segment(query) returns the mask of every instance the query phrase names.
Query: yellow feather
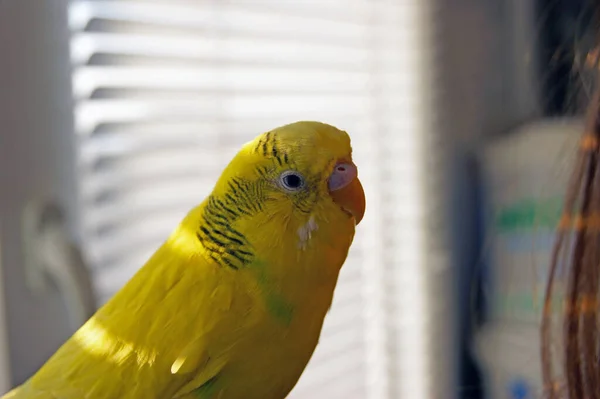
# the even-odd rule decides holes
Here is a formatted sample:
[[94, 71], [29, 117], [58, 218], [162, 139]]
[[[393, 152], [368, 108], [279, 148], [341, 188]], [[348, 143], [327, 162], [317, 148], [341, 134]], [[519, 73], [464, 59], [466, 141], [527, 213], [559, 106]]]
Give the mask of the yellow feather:
[[[188, 214], [167, 240], [129, 282], [62, 346], [29, 381], [3, 398], [95, 398], [100, 399], [123, 398], [278, 399], [284, 398], [295, 385], [316, 347], [324, 318], [331, 304], [338, 275], [354, 236], [354, 220], [331, 199], [327, 190], [327, 178], [338, 160], [351, 161], [350, 141], [347, 134], [331, 126], [315, 122], [298, 122], [264, 134], [246, 144], [225, 170], [209, 198]], [[280, 189], [277, 178], [286, 170], [300, 171], [305, 177], [307, 187], [293, 194]]]

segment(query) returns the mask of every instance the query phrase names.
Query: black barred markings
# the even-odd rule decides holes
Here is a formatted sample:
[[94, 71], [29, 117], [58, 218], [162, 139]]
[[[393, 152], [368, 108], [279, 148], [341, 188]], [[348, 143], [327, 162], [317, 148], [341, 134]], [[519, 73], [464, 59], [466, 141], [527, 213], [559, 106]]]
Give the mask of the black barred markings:
[[218, 197], [214, 195], [210, 196], [203, 215], [203, 222], [196, 233], [198, 238], [214, 260], [220, 265], [230, 267], [236, 270], [252, 262], [254, 256], [251, 246], [244, 235], [233, 227], [234, 222], [243, 215], [252, 215], [262, 211], [264, 200], [258, 181], [254, 183], [234, 177], [228, 184], [228, 191], [223, 195]]
[[[263, 211], [263, 207], [266, 200], [265, 195], [265, 183], [271, 179], [272, 170], [264, 165], [257, 168], [259, 180], [254, 182], [239, 178], [234, 178], [227, 183], [227, 191], [220, 196], [210, 195], [203, 216], [203, 220], [196, 234], [199, 240], [209, 253], [211, 258], [220, 265], [229, 267], [236, 270], [252, 262], [254, 254], [250, 244], [243, 233], [233, 227], [236, 220], [243, 216], [251, 216]], [[277, 148], [274, 134], [268, 132], [258, 143], [255, 152], [260, 153], [266, 158], [274, 157], [280, 165], [288, 160], [287, 155], [283, 156]]]
[[277, 162], [279, 166], [283, 166], [285, 164], [289, 164], [289, 159], [287, 153], [281, 151], [278, 146], [276, 135], [272, 132], [267, 132], [259, 141], [255, 148], [255, 152], [261, 153], [264, 157], [273, 159]]

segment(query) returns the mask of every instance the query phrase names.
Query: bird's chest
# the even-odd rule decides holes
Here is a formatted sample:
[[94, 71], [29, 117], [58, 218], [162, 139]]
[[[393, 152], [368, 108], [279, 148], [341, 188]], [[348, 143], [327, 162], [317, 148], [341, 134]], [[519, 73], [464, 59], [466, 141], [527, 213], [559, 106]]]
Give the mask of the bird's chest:
[[[318, 342], [325, 313], [315, 309], [307, 310], [308, 313], [300, 313], [287, 325], [280, 320], [271, 318], [266, 318], [257, 324], [255, 329], [249, 333], [246, 340], [242, 343], [237, 361], [233, 362], [232, 376], [235, 381], [235, 387], [228, 387], [232, 395], [224, 395], [223, 397], [239, 398], [282, 399], [290, 392], [297, 382], [311, 357]], [[234, 394], [233, 390], [239, 391]]]

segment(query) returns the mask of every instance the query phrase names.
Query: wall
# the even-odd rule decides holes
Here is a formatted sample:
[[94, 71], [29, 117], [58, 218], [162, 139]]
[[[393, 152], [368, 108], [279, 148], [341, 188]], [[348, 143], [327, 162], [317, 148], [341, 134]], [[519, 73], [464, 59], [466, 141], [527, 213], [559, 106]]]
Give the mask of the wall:
[[[71, 212], [76, 210], [74, 179], [74, 149], [70, 85], [66, 0], [34, 0], [18, 1], [0, 1], [0, 235], [3, 294], [8, 324], [9, 355], [12, 367], [12, 383], [20, 383], [42, 364], [72, 332], [68, 326], [65, 310], [55, 288], [41, 296], [33, 296], [26, 285], [23, 266], [21, 217], [24, 207], [30, 200], [57, 199]], [[69, 214], [72, 226], [76, 226], [74, 214]]]

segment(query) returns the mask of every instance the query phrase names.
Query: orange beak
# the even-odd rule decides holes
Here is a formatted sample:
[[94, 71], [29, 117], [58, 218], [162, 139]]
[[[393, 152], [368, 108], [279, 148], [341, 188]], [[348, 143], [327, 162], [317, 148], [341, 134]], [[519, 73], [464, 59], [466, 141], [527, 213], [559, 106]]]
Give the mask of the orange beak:
[[350, 163], [337, 164], [330, 178], [329, 185], [329, 192], [334, 202], [340, 206], [344, 210], [354, 217], [357, 226], [363, 218], [366, 207], [366, 200], [362, 184], [358, 178], [356, 166]]

